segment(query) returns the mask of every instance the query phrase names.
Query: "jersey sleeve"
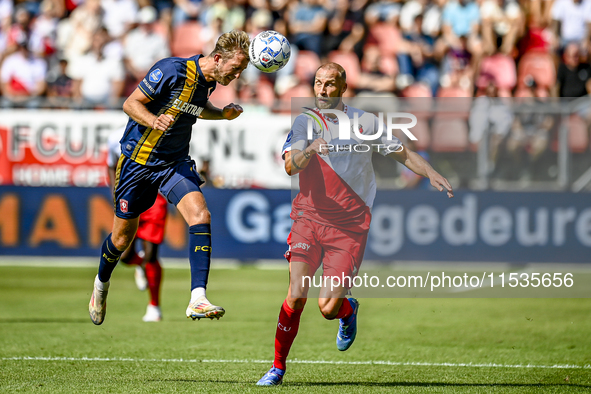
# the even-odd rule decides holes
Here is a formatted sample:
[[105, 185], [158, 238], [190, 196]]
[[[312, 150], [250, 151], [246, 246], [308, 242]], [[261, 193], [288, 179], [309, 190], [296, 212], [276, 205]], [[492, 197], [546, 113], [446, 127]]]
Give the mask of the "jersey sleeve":
[[381, 123], [382, 130], [382, 134], [379, 138], [379, 143], [374, 145], [374, 151], [379, 153], [384, 156], [396, 152], [400, 152], [403, 148], [403, 144], [396, 136], [392, 135], [391, 139], [388, 139], [387, 131], [387, 127], [378, 117], [374, 115], [374, 134], [379, 128]]
[[284, 157], [287, 152], [293, 149], [302, 150], [308, 146], [309, 142], [307, 136], [307, 125], [309, 116], [304, 114], [300, 114], [295, 120], [284, 144], [282, 150], [282, 157]]
[[149, 98], [153, 100], [159, 96], [168, 94], [173, 87], [177, 79], [177, 70], [173, 62], [168, 59], [164, 59], [157, 62], [150, 70], [138, 86], [143, 93]]

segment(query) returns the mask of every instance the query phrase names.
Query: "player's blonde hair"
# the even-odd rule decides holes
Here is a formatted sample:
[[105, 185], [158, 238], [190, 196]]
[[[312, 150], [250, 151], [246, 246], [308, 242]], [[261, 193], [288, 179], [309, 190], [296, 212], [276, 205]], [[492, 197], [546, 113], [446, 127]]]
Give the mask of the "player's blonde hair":
[[226, 60], [232, 57], [236, 51], [241, 51], [249, 60], [249, 54], [250, 38], [246, 32], [238, 30], [234, 30], [223, 34], [217, 40], [215, 47], [210, 56], [217, 54], [221, 55], [222, 59]]

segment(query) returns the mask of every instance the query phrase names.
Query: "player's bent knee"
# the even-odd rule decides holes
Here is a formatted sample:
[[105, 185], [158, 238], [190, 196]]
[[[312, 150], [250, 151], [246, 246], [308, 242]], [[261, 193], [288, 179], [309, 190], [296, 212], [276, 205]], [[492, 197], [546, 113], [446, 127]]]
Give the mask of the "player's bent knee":
[[335, 319], [337, 315], [340, 308], [339, 302], [338, 304], [335, 299], [328, 299], [328, 301], [325, 301], [319, 300], [319, 308], [321, 313], [325, 319], [330, 320], [331, 320]]
[[211, 215], [209, 211], [210, 210], [205, 209], [196, 213], [195, 218], [196, 223], [194, 224], [207, 224], [211, 223]]
[[209, 211], [207, 210], [202, 210], [204, 211], [199, 211], [191, 213], [187, 219], [187, 224], [190, 226], [202, 224], [210, 224], [211, 222], [211, 215]]
[[287, 297], [287, 303], [290, 308], [295, 309], [303, 309], [305, 306], [307, 299], [305, 298], [291, 298]]
[[338, 313], [338, 310], [322, 309], [321, 307], [321, 312], [324, 318], [328, 320], [332, 320], [335, 319]]
[[125, 251], [129, 247], [133, 241], [135, 237], [136, 228], [131, 226], [115, 229], [111, 235], [111, 240], [113, 244], [117, 249], [121, 251]]
[[131, 244], [134, 238], [134, 234], [128, 235], [130, 234], [121, 234], [117, 236], [113, 235], [112, 234], [111, 240], [114, 246], [120, 251], [125, 251]]

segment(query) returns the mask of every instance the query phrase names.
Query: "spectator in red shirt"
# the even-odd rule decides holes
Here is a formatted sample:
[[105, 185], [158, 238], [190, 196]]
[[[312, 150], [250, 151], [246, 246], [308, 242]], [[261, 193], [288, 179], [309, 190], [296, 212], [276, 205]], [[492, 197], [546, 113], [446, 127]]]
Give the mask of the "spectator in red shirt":
[[0, 83], [2, 95], [2, 107], [27, 107], [32, 108], [37, 107], [40, 103], [40, 96], [45, 92], [46, 86], [45, 80], [47, 68], [45, 62], [31, 53], [28, 48], [28, 42], [26, 36], [22, 36], [16, 40], [16, 51], [6, 57], [0, 69]]

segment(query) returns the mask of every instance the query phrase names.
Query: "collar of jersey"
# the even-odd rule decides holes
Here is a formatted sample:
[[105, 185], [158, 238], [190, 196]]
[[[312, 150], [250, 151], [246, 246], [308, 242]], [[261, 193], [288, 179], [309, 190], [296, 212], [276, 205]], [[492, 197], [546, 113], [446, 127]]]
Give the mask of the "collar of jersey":
[[[338, 118], [332, 118], [327, 116], [323, 113], [321, 111], [319, 108], [315, 107], [314, 110], [324, 119], [334, 124], [338, 124]], [[348, 107], [347, 105], [343, 103], [344, 109], [343, 113], [344, 112], [346, 115], [348, 112]]]
[[200, 79], [205, 85], [207, 82], [203, 74], [199, 64], [199, 59], [204, 56], [203, 54], [199, 54], [194, 57], [196, 57], [195, 64], [196, 62], [196, 67], [199, 77], [197, 81], [198, 83]]

